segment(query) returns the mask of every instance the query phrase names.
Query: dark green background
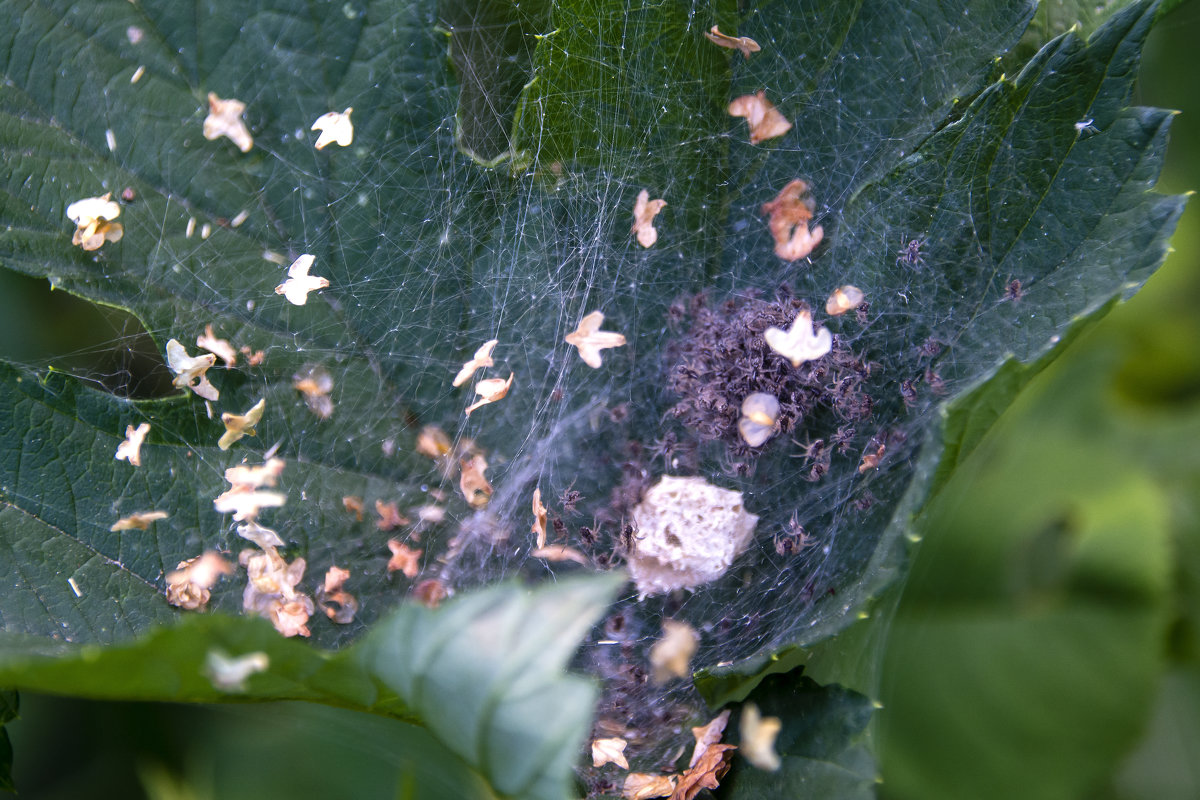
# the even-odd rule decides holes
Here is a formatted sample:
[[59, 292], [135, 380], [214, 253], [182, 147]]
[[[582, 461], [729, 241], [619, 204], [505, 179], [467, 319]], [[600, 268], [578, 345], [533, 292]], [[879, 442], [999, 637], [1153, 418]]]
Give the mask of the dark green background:
[[[1200, 776], [1193, 765], [1200, 747], [1200, 444], [1200, 373], [1200, 209], [1193, 202], [1179, 224], [1171, 257], [1144, 290], [1080, 340], [1027, 391], [947, 497], [934, 508], [886, 645], [879, 721], [873, 733], [882, 754], [883, 794], [893, 798], [978, 797], [969, 787], [974, 779], [1001, 797], [1195, 798], [1200, 795]], [[189, 798], [403, 796], [409, 771], [438, 768], [439, 750], [415, 728], [371, 717], [301, 705], [190, 708], [91, 703], [23, 695], [21, 719], [9, 726], [16, 752], [14, 776], [23, 797], [122, 797]], [[138, 392], [154, 391], [153, 357], [131, 356], [125, 346], [136, 333], [119, 314], [102, 312], [38, 282], [0, 272], [0, 355], [25, 362], [83, 371], [111, 386], [127, 374], [148, 375], [133, 387]], [[1139, 103], [1184, 110], [1175, 122], [1160, 192], [1183, 192], [1200, 185], [1200, 86], [1193, 78], [1200, 12], [1193, 3], [1172, 13], [1153, 34], [1143, 67]], [[1092, 529], [1087, 509], [1121, 527], [1121, 543], [1141, 552], [1165, 542], [1166, 597], [1118, 595], [1102, 586], [1068, 586], [1073, 595], [1055, 595], [1054, 544]], [[1095, 644], [1094, 669], [1070, 686], [1076, 694], [1039, 697], [1003, 679], [1038, 666], [1050, 673], [1071, 663], [1055, 644], [1077, 644], [1074, 657]], [[998, 678], [979, 686], [966, 685], [967, 665], [980, 662]], [[995, 701], [1004, 691], [1015, 718], [997, 719]], [[1095, 639], [1084, 639], [1088, 622], [1101, 626]], [[987, 553], [986, 569], [967, 562]], [[1033, 717], [1038, 723], [1009, 741]], [[964, 588], [964, 574], [979, 580]]]

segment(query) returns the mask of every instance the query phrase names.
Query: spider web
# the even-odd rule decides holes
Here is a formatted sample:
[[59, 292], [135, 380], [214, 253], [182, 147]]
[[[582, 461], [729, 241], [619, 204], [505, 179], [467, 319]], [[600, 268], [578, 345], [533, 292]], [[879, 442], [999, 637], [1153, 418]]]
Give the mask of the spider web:
[[[1159, 115], [1123, 108], [1147, 11], [1088, 53], [1076, 39], [1045, 50], [1020, 78], [985, 87], [994, 58], [1018, 39], [1032, 10], [1027, 2], [969, 2], [916, 14], [908, 8], [819, 3], [595, 5], [555, 2], [515, 9], [461, 5], [236, 3], [114, 2], [8, 2], [4, 110], [12, 135], [4, 211], [13, 230], [3, 263], [100, 302], [132, 308], [159, 347], [173, 337], [192, 347], [202, 330], [264, 354], [262, 365], [211, 371], [222, 396], [213, 414], [268, 403], [257, 437], [217, 452], [220, 425], [194, 396], [129, 406], [129, 422], [150, 421], [170, 467], [124, 483], [68, 525], [74, 536], [153, 587], [175, 563], [211, 546], [236, 552], [243, 544], [210, 505], [227, 467], [273, 450], [286, 460], [287, 507], [263, 516], [308, 563], [311, 586], [331, 564], [350, 567], [363, 610], [348, 627], [314, 619], [314, 641], [336, 647], [352, 640], [416, 584], [388, 573], [386, 540], [394, 535], [423, 550], [421, 575], [456, 593], [518, 575], [534, 581], [622, 563], [629, 507], [662, 474], [694, 474], [743, 493], [746, 508], [760, 517], [752, 543], [724, 578], [691, 592], [638, 600], [631, 589], [580, 659], [615, 688], [607, 702], [642, 708], [645, 727], [677, 725], [688, 690], [652, 688], [638, 671], [666, 616], [690, 622], [702, 636], [694, 667], [741, 662], [788, 644], [817, 642], [844, 627], [901, 566], [904, 522], [920, 498], [932, 454], [917, 458], [942, 402], [973, 386], [1010, 354], [1025, 361], [1045, 351], [1073, 317], [1136, 285], [1156, 263], [1175, 208], [1143, 198], [1158, 166], [1145, 152], [1166, 134]], [[756, 452], [727, 439], [709, 442], [671, 413], [681, 398], [670, 378], [703, 304], [726, 327], [741, 308], [797, 298], [834, 333], [837, 348], [862, 364], [871, 414], [851, 422], [824, 405]], [[796, 177], [809, 183], [826, 240], [807, 260], [777, 258], [760, 208]], [[486, 453], [493, 493], [485, 509], [470, 509], [451, 475], [414, 450], [419, 431], [431, 424]], [[71, 248], [62, 209], [74, 199], [128, 188], [124, 240], [88, 255]], [[256, 145], [249, 155], [200, 135], [207, 91], [243, 100]], [[488, 339], [500, 340], [484, 377], [516, 377], [508, 396], [465, 417], [472, 386], [451, 387], [457, 369]], [[783, 137], [751, 146], [744, 121], [727, 115], [729, 99], [762, 90], [795, 126]], [[150, 551], [106, 530], [115, 511], [161, 506], [168, 497], [182, 505]], [[591, 370], [563, 340], [588, 311], [629, 340]], [[273, 292], [292, 259], [310, 252], [330, 286], [297, 308]], [[531, 557], [534, 487], [550, 510], [550, 541], [582, 552], [587, 566]], [[294, 375], [316, 364], [333, 375], [333, 417], [316, 417], [292, 386]], [[310, 124], [320, 114], [353, 106], [354, 144], [315, 152]], [[643, 249], [630, 233], [634, 199], [643, 188], [667, 201], [655, 246]], [[443, 506], [447, 519], [379, 532], [369, 511], [374, 500], [395, 501], [412, 520], [421, 505]], [[859, 315], [825, 316], [824, 298], [847, 282], [863, 289], [870, 305]], [[757, 40], [762, 50], [747, 60], [704, 39], [710, 26]], [[214, 591], [215, 608], [240, 611], [242, 578]], [[838, 438], [824, 473], [811, 481], [813, 443]], [[173, 613], [162, 607], [114, 630], [136, 631]], [[15, 488], [16, 502], [54, 511], [54, 501]], [[350, 495], [365, 499], [368, 517], [359, 523], [342, 503]], [[799, 524], [812, 542], [795, 553], [783, 544]], [[72, 52], [71, 69], [59, 71], [53, 58]]]

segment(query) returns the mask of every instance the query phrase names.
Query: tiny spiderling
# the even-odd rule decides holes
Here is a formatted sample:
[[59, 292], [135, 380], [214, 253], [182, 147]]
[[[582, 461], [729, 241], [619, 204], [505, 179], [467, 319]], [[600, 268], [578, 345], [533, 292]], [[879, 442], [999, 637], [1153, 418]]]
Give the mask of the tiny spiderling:
[[922, 249], [925, 245], [927, 240], [924, 238], [915, 238], [909, 240], [897, 254], [896, 264], [905, 266], [916, 269], [924, 266], [925, 262], [924, 255]]

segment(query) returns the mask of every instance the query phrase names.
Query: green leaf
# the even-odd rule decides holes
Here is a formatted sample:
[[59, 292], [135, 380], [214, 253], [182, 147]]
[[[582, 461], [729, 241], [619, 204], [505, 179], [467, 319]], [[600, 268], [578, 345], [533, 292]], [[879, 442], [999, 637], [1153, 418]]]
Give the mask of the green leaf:
[[585, 681], [558, 677], [580, 642], [607, 605], [619, 581], [590, 579], [563, 582], [531, 593], [511, 585], [470, 595], [439, 616], [416, 608], [377, 627], [363, 644], [363, 661], [384, 684], [406, 699], [434, 733], [469, 762], [479, 765], [500, 794], [534, 798], [560, 798], [570, 794], [569, 779], [588, 729], [597, 692]]
[[[507, 584], [448, 601], [436, 612], [410, 603], [383, 620], [363, 642], [333, 655], [279, 636], [266, 621], [196, 614], [170, 628], [157, 630], [129, 644], [106, 647], [47, 642], [41, 637], [6, 634], [0, 661], [0, 683], [45, 692], [69, 691], [86, 697], [202, 702], [299, 699], [366, 710], [425, 725], [500, 793], [536, 798], [566, 798], [572, 767], [587, 731], [596, 691], [587, 681], [562, 675], [566, 662], [608, 603], [618, 580], [581, 577], [531, 591]], [[258, 652], [267, 655], [268, 669], [248, 676], [243, 687], [221, 687], [214, 681], [209, 660], [213, 651], [236, 657]]]
[[15, 691], [3, 690], [0, 694], [0, 790], [9, 791], [15, 791], [12, 776], [13, 751], [8, 731], [3, 727], [18, 717], [19, 699], [18, 695]]
[[880, 754], [890, 795], [899, 798], [1080, 797], [1105, 779], [1144, 723], [1163, 668], [1170, 596], [1170, 504], [1163, 482], [1138, 463], [1137, 453], [1149, 443], [1122, 430], [1104, 392], [1113, 359], [1111, 348], [1098, 343], [1040, 385], [1035, 396], [1013, 410], [964, 462], [930, 509], [926, 536], [890, 631], [881, 671]]

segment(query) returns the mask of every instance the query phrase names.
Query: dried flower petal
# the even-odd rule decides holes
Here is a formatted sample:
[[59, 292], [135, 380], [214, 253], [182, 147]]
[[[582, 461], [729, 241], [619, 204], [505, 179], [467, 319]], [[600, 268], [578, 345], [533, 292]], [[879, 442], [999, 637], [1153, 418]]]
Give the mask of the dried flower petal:
[[460, 461], [460, 488], [469, 505], [475, 508], [480, 508], [486, 506], [490, 499], [493, 489], [484, 474], [488, 466], [486, 459], [481, 454], [475, 454], [469, 458], [465, 458]]
[[541, 503], [541, 497], [540, 488], [535, 488], [533, 495], [532, 512], [535, 518], [531, 531], [536, 534], [536, 548], [545, 548], [547, 535], [546, 527], [547, 517], [547, 508]]
[[279, 633], [287, 638], [298, 635], [307, 636], [311, 633], [306, 624], [314, 609], [311, 598], [296, 591], [296, 587], [302, 579], [307, 565], [305, 559], [299, 557], [289, 564], [276, 551], [273, 546], [261, 551], [246, 549], [239, 554], [239, 562], [246, 567], [248, 580], [243, 596], [243, 607], [245, 611], [267, 617]]
[[705, 35], [712, 43], [724, 48], [735, 49], [742, 53], [745, 59], [749, 59], [751, 53], [759, 52], [761, 48], [756, 41], [749, 37], [733, 37], [720, 32], [715, 24]]
[[826, 312], [832, 316], [838, 316], [861, 306], [865, 298], [864, 293], [857, 287], [847, 284], [835, 290], [828, 299], [826, 305]]
[[212, 324], [207, 324], [204, 333], [197, 337], [197, 346], [209, 351], [223, 360], [226, 367], [232, 367], [236, 365], [237, 357], [237, 352], [229, 341], [215, 337]]
[[276, 492], [248, 490], [235, 488], [225, 492], [214, 499], [214, 507], [220, 513], [232, 513], [234, 521], [242, 521], [255, 519], [262, 508], [282, 507], [286, 502], [286, 495]]
[[641, 773], [630, 773], [623, 784], [622, 795], [626, 800], [648, 800], [652, 798], [669, 797], [674, 794], [678, 776]]
[[666, 205], [665, 199], [650, 200], [648, 190], [642, 189], [636, 199], [633, 212], [634, 222], [631, 232], [636, 235], [637, 240], [644, 248], [648, 248], [655, 244], [659, 235], [653, 223], [653, 219]]
[[263, 672], [269, 668], [269, 656], [264, 652], [259, 651], [232, 658], [220, 650], [211, 650], [206, 654], [205, 665], [205, 672], [216, 689], [228, 692], [246, 692], [245, 682], [251, 675]]
[[542, 558], [551, 561], [571, 561], [586, 566], [591, 563], [587, 556], [577, 549], [562, 545], [549, 545], [531, 550], [530, 555], [537, 558]]
[[354, 131], [350, 116], [353, 110], [352, 106], [341, 112], [328, 112], [322, 115], [312, 124], [311, 131], [322, 131], [314, 145], [315, 149], [320, 150], [333, 142], [343, 147], [349, 146], [353, 140]]
[[327, 369], [318, 364], [310, 364], [303, 367], [300, 371], [293, 375], [293, 387], [302, 394], [309, 410], [321, 419], [328, 419], [333, 413], [333, 402], [329, 395], [334, 385], [332, 377]]
[[623, 334], [599, 330], [605, 318], [603, 313], [598, 310], [586, 315], [580, 322], [576, 330], [565, 337], [565, 342], [576, 347], [582, 360], [592, 368], [598, 368], [602, 365], [601, 350], [623, 346], [627, 343]]
[[733, 750], [737, 749], [735, 745], [714, 744], [706, 748], [698, 763], [680, 776], [671, 800], [693, 800], [703, 788], [718, 789], [720, 780], [729, 770]]
[[514, 380], [515, 373], [511, 373], [508, 379], [493, 378], [481, 380], [475, 385], [474, 390], [482, 398], [468, 407], [465, 413], [469, 417], [472, 412], [482, 406], [496, 402], [506, 396]]
[[328, 287], [330, 282], [325, 278], [309, 275], [309, 271], [316, 257], [309, 254], [303, 254], [294, 261], [289, 268], [287, 280], [275, 288], [275, 293], [284, 295], [288, 301], [294, 305], [301, 306], [306, 304], [309, 292]]
[[704, 726], [692, 727], [692, 731], [695, 741], [693, 753], [689, 762], [689, 768], [695, 767], [709, 746], [720, 742], [730, 716], [730, 710], [726, 709]]
[[760, 769], [776, 772], [781, 766], [781, 759], [774, 749], [776, 739], [781, 729], [781, 720], [775, 717], [762, 717], [755, 703], [748, 703], [743, 707], [739, 728], [741, 753], [749, 762]]
[[808, 184], [800, 179], [794, 179], [783, 188], [774, 200], [764, 203], [761, 210], [763, 214], [769, 216], [768, 226], [775, 242], [775, 254], [784, 260], [792, 261], [807, 257], [823, 239], [823, 229], [820, 225], [809, 229], [808, 222], [812, 219], [814, 203], [808, 193]]
[[419, 560], [424, 550], [410, 548], [396, 539], [390, 539], [387, 543], [388, 547], [392, 554], [387, 565], [388, 573], [400, 571], [410, 579], [416, 577], [420, 568]]
[[245, 104], [235, 99], [222, 99], [213, 92], [208, 92], [209, 112], [203, 123], [203, 135], [208, 140], [213, 140], [226, 135], [244, 154], [253, 147], [253, 139], [241, 116], [245, 109]]
[[151, 427], [149, 423], [142, 423], [135, 427], [127, 424], [125, 440], [119, 444], [115, 454], [115, 460], [127, 460], [131, 465], [140, 466], [141, 462], [140, 450]]
[[780, 405], [777, 398], [773, 395], [761, 392], [756, 392], [747, 396], [743, 401], [741, 407], [741, 416], [738, 422], [738, 431], [744, 441], [751, 447], [760, 447], [778, 431], [777, 424], [780, 411]]
[[327, 616], [334, 622], [340, 624], [346, 624], [353, 621], [359, 607], [358, 601], [355, 597], [344, 590], [344, 584], [350, 575], [350, 571], [331, 565], [325, 576], [323, 586], [318, 588], [316, 595], [317, 602], [321, 604]]
[[750, 128], [750, 142], [754, 144], [783, 135], [791, 129], [792, 123], [777, 110], [765, 97], [765, 92], [761, 90], [755, 94], [742, 96], [734, 99], [728, 107], [728, 113], [732, 116], [746, 118]]
[[121, 206], [116, 202], [111, 200], [111, 192], [102, 196], [87, 198], [72, 203], [67, 207], [66, 214], [77, 226], [71, 244], [79, 246], [86, 251], [96, 250], [106, 241], [116, 242], [121, 240], [123, 233], [122, 224], [110, 221], [121, 215]]
[[410, 523], [409, 519], [399, 513], [396, 501], [385, 503], [377, 498], [374, 505], [379, 517], [376, 524], [378, 530], [386, 532]]
[[154, 521], [169, 518], [169, 513], [162, 511], [151, 511], [149, 512], [137, 512], [126, 517], [120, 519], [110, 527], [110, 531], [115, 532], [125, 530], [147, 530]]
[[342, 499], [345, 510], [354, 514], [357, 521], [361, 522], [363, 518], [364, 507], [363, 502], [363, 498], [355, 496], [344, 496]]
[[417, 583], [413, 588], [412, 595], [417, 601], [430, 608], [437, 608], [449, 593], [444, 584], [439, 580], [431, 578]]
[[442, 429], [433, 425], [427, 425], [418, 433], [416, 444], [416, 451], [433, 459], [437, 460], [449, 453], [451, 449], [450, 439]]
[[494, 339], [486, 342], [478, 348], [471, 360], [467, 361], [462, 367], [451, 384], [456, 388], [469, 380], [476, 370], [494, 365], [491, 355], [499, 340]]
[[802, 363], [820, 358], [829, 353], [832, 346], [832, 336], [828, 329], [814, 327], [811, 314], [808, 310], [800, 310], [787, 332], [771, 326], [762, 334], [767, 344], [772, 350], [788, 359], [795, 368]]
[[222, 413], [221, 419], [226, 429], [225, 433], [219, 438], [218, 447], [222, 450], [227, 450], [231, 445], [247, 435], [256, 435], [255, 426], [260, 422], [265, 409], [265, 398], [258, 401], [244, 416], [228, 412]]
[[869, 470], [877, 468], [886, 451], [886, 443], [881, 443], [872, 451], [864, 453], [858, 469], [858, 473], [863, 473]]
[[256, 544], [264, 550], [283, 546], [284, 542], [274, 530], [262, 526], [255, 521], [252, 520], [244, 524], [237, 526], [237, 534], [243, 538]]
[[594, 739], [591, 745], [592, 758], [594, 767], [599, 767], [609, 763], [615, 764], [621, 768], [628, 770], [629, 765], [624, 753], [627, 743], [625, 739], [617, 737], [610, 738]]
[[697, 650], [699, 642], [699, 634], [687, 623], [665, 618], [662, 623], [664, 636], [651, 647], [649, 657], [653, 673], [654, 683], [661, 684], [673, 678], [687, 677], [690, 673], [690, 660]]
[[190, 610], [201, 608], [209, 601], [211, 588], [223, 574], [230, 574], [233, 566], [214, 551], [205, 551], [202, 555], [179, 563], [176, 570], [166, 574], [167, 592], [167, 599], [170, 604]]
[[200, 397], [212, 401], [219, 400], [219, 390], [209, 382], [205, 372], [215, 364], [217, 356], [211, 353], [190, 357], [184, 347], [177, 339], [170, 339], [166, 346], [167, 363], [170, 370], [177, 375], [172, 384], [179, 388], [189, 388]]
[[235, 489], [252, 489], [275, 486], [286, 464], [281, 458], [271, 458], [261, 465], [242, 465], [225, 469], [225, 479]]

